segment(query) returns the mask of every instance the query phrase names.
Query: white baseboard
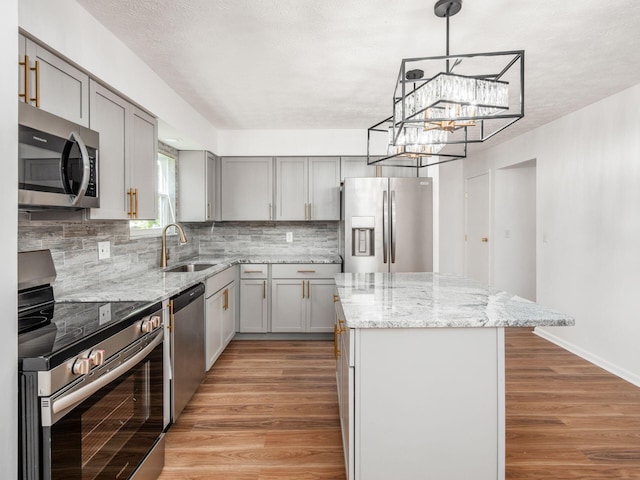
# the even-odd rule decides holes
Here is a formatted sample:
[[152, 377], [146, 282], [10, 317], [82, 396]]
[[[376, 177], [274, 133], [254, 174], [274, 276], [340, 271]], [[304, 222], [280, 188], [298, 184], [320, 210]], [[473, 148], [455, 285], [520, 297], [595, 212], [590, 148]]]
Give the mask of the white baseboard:
[[550, 332], [539, 327], [535, 327], [534, 333], [543, 338], [586, 360], [636, 386], [640, 387], [640, 376], [636, 375], [629, 371], [603, 359], [600, 357], [558, 337]]

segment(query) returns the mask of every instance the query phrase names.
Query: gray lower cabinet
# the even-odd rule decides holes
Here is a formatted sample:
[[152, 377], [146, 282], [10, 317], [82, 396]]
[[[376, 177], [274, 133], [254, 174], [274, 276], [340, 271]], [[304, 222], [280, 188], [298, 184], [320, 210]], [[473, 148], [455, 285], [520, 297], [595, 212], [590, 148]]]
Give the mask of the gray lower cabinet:
[[268, 332], [269, 328], [268, 316], [269, 312], [269, 298], [270, 294], [268, 268], [270, 267], [266, 264], [244, 264], [240, 266], [240, 312], [239, 331], [242, 333], [263, 333]]
[[340, 272], [340, 264], [274, 264], [272, 268], [271, 295], [272, 306], [271, 321], [271, 331], [275, 333], [298, 333], [302, 332], [317, 333], [333, 332], [334, 319], [333, 306], [334, 275]]
[[222, 157], [221, 162], [221, 221], [268, 221], [274, 219], [273, 210], [273, 159], [269, 157]]
[[206, 370], [210, 369], [235, 334], [236, 315], [237, 311], [236, 305], [237, 267], [233, 266], [207, 279], [205, 294], [206, 298], [205, 311], [206, 320], [205, 325], [205, 352]]
[[[89, 76], [39, 44], [19, 34], [19, 62], [23, 64], [19, 66], [19, 94], [26, 94], [29, 103], [42, 109], [83, 126], [89, 127]], [[24, 96], [20, 98], [21, 102], [25, 100]]]

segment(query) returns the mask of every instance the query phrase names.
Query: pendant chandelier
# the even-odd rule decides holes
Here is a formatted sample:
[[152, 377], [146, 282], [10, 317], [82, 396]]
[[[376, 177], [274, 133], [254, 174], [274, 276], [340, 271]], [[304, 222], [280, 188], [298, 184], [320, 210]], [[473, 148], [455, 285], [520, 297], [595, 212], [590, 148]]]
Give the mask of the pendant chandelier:
[[[423, 167], [465, 158], [467, 153], [467, 144], [484, 142], [524, 116], [524, 50], [454, 55], [449, 53], [449, 18], [461, 10], [463, 0], [439, 0], [434, 7], [435, 16], [446, 19], [446, 55], [433, 57], [409, 58], [402, 60], [394, 92], [392, 116], [368, 128], [368, 163], [392, 166]], [[371, 153], [371, 146], [381, 134], [388, 145], [386, 157], [374, 157]]]

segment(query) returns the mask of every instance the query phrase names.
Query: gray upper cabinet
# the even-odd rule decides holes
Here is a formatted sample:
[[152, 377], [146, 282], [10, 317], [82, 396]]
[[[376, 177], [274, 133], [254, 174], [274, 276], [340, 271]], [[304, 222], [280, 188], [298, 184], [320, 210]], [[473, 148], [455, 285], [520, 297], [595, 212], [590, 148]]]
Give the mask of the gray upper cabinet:
[[221, 159], [221, 221], [264, 221], [273, 220], [273, 159], [269, 157], [226, 157]]
[[[19, 77], [20, 81], [19, 94], [26, 93], [28, 103], [83, 126], [89, 126], [89, 76], [32, 40], [20, 35], [19, 40], [19, 64]], [[19, 99], [25, 101], [24, 96]], [[25, 72], [27, 77], [25, 82]]]
[[349, 178], [376, 177], [376, 167], [372, 165], [367, 165], [367, 156], [352, 156], [348, 157], [341, 157], [341, 182], [344, 182], [344, 178]]
[[215, 181], [216, 177], [216, 159], [212, 153], [205, 151], [180, 151], [178, 165], [179, 197], [178, 220], [184, 222], [200, 222], [217, 220], [216, 210], [217, 204], [215, 199], [216, 189]]
[[339, 201], [340, 159], [336, 157], [281, 157], [276, 159], [276, 220], [339, 220]]
[[281, 157], [276, 159], [276, 219], [293, 221], [300, 220], [307, 220], [308, 204], [308, 159], [305, 157]]
[[91, 219], [155, 219], [157, 214], [156, 185], [155, 175], [157, 160], [157, 123], [155, 118], [136, 107], [107, 88], [92, 80], [90, 83], [91, 111], [89, 126], [100, 133], [99, 164], [100, 208], [90, 210], [88, 214]]

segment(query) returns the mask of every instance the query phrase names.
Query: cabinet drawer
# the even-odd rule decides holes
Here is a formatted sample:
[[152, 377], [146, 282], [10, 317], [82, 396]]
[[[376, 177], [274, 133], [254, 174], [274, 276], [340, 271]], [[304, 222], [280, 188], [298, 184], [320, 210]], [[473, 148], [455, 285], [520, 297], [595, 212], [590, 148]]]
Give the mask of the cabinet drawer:
[[230, 283], [237, 279], [237, 266], [233, 266], [206, 279], [205, 285], [206, 287], [206, 298], [212, 295]]
[[304, 279], [319, 278], [333, 278], [336, 274], [340, 273], [341, 268], [341, 264], [272, 264], [272, 278], [300, 278]]
[[245, 279], [268, 279], [268, 264], [241, 264], [240, 267], [240, 278]]

